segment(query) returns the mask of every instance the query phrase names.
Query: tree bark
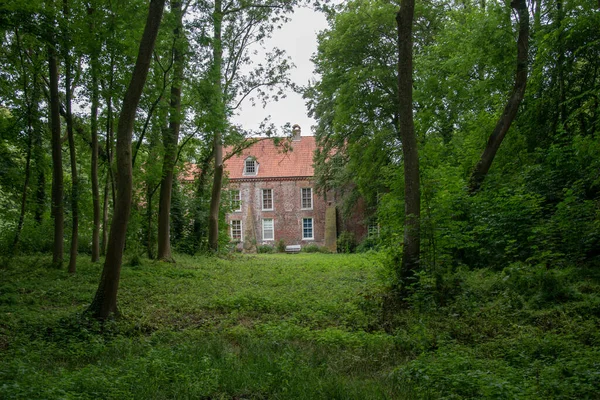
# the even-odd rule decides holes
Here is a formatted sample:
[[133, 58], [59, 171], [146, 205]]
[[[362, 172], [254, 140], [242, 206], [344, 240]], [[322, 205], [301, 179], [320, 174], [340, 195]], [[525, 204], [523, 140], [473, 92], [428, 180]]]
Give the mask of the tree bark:
[[171, 203], [175, 161], [177, 154], [178, 141], [181, 122], [181, 88], [183, 77], [184, 61], [183, 15], [181, 2], [177, 0], [171, 0], [171, 10], [175, 17], [176, 25], [173, 31], [174, 38], [173, 59], [174, 76], [171, 87], [169, 129], [163, 131], [163, 142], [165, 150], [160, 191], [158, 225], [158, 251], [157, 258], [163, 261], [174, 262], [171, 251], [170, 234], [170, 223]]
[[221, 81], [222, 69], [222, 21], [223, 17], [221, 0], [216, 0], [213, 16], [213, 23], [214, 27], [213, 38], [213, 66], [211, 79], [213, 80], [213, 115], [215, 119], [213, 129], [214, 174], [209, 213], [209, 248], [213, 251], [218, 251], [219, 215], [220, 202], [223, 170], [223, 156], [222, 133], [226, 125]]
[[[91, 86], [91, 119], [90, 123], [91, 135], [91, 180], [92, 190], [93, 212], [92, 249], [91, 261], [95, 262], [99, 261], [100, 251], [100, 243], [99, 239], [100, 227], [100, 202], [98, 172], [98, 156], [99, 152], [98, 135], [99, 82], [98, 84], [99, 65], [98, 58], [97, 43], [93, 43], [91, 50], [91, 75], [92, 79]], [[95, 24], [90, 20], [90, 32], [95, 33]], [[88, 7], [88, 15], [93, 18], [94, 8]]]
[[205, 188], [207, 183], [208, 171], [210, 166], [210, 162], [213, 157], [212, 151], [203, 159], [203, 160], [200, 166], [200, 174], [198, 178], [195, 194], [195, 198], [194, 221], [193, 225], [194, 239], [194, 253], [199, 250], [203, 236], [206, 234], [206, 217], [203, 213], [203, 201], [205, 194]]
[[111, 196], [113, 207], [115, 203], [115, 185], [113, 173], [112, 157], [113, 153], [113, 112], [112, 103], [114, 76], [114, 58], [111, 53], [109, 83], [106, 98], [107, 109], [106, 130], [105, 150], [106, 154], [106, 179], [104, 191], [102, 234], [101, 254], [106, 255], [108, 243], [109, 221], [109, 191]]
[[398, 77], [399, 111], [398, 117], [399, 133], [402, 144], [404, 164], [405, 196], [405, 214], [404, 241], [402, 263], [398, 276], [399, 285], [406, 285], [406, 280], [412, 277], [420, 262], [420, 187], [418, 150], [413, 118], [412, 76], [413, 72], [413, 34], [414, 0], [402, 0], [396, 18], [398, 29]]
[[31, 93], [29, 91], [29, 82], [21, 45], [19, 32], [15, 29], [15, 33], [19, 46], [19, 52], [22, 76], [23, 80], [23, 96], [27, 109], [27, 124], [28, 128], [25, 178], [21, 200], [20, 214], [11, 251], [15, 255], [18, 251], [18, 247], [21, 233], [24, 223], [31, 172], [31, 164], [33, 148], [34, 125], [36, 118], [34, 114], [34, 107], [37, 115], [37, 103], [39, 100], [37, 97], [37, 69], [34, 71], [32, 81], [33, 85], [33, 89]]
[[[103, 197], [102, 224], [102, 238], [100, 250], [100, 255], [106, 255], [106, 250], [108, 239], [108, 231], [109, 219], [108, 215], [109, 195], [109, 183], [110, 175], [107, 169], [106, 178], [104, 188]], [[107, 166], [110, 168], [110, 165]]]
[[155, 188], [153, 189], [150, 183], [147, 183], [146, 194], [146, 207], [147, 229], [147, 241], [146, 245], [147, 249], [147, 255], [149, 259], [154, 259], [154, 244], [153, 219], [153, 214], [152, 210], [153, 206], [152, 202], [155, 191]]
[[71, 196], [72, 218], [72, 228], [69, 265], [68, 266], [68, 273], [76, 273], [76, 264], [78, 249], [78, 223], [79, 219], [78, 204], [78, 182], [76, 158], [76, 152], [74, 140], [74, 135], [72, 109], [72, 69], [71, 56], [69, 53], [70, 36], [68, 33], [68, 17], [69, 13], [68, 0], [63, 0], [63, 16], [65, 20], [65, 25], [63, 35], [63, 54], [65, 65], [65, 100], [66, 122], [70, 159], [72, 190]]
[[524, 96], [527, 80], [528, 56], [529, 32], [529, 18], [526, 0], [513, 0], [510, 5], [517, 10], [519, 17], [519, 31], [517, 43], [517, 63], [515, 81], [512, 93], [504, 109], [504, 110], [488, 140], [486, 147], [479, 161], [475, 167], [470, 177], [469, 186], [469, 191], [472, 195], [478, 192], [492, 164], [496, 154], [509, 128], [517, 114], [518, 109]]
[[[53, 255], [52, 265], [56, 268], [62, 268], [64, 255], [64, 246], [63, 242], [64, 226], [63, 187], [62, 153], [61, 146], [60, 105], [58, 86], [59, 77], [58, 72], [57, 59], [55, 47], [55, 36], [52, 32], [48, 47], [49, 80], [50, 86], [50, 115], [52, 154], [53, 172], [52, 195], [52, 215], [54, 219], [54, 232]], [[52, 8], [54, 2], [50, 2]]]
[[136, 111], [146, 80], [158, 31], [162, 17], [165, 0], [151, 0], [147, 19], [140, 45], [136, 62], [130, 82], [125, 94], [119, 119], [117, 130], [117, 196], [107, 249], [107, 253], [101, 278], [96, 294], [88, 310], [95, 318], [103, 320], [107, 318], [112, 314], [118, 315], [117, 295], [127, 227], [131, 209], [132, 195], [132, 155], [131, 150], [132, 134]]

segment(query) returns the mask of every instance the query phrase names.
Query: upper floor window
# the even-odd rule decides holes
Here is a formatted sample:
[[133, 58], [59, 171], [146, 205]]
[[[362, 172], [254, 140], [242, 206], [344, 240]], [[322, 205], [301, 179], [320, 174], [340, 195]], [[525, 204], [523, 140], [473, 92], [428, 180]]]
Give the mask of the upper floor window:
[[245, 160], [244, 167], [244, 175], [256, 175], [257, 173], [258, 168], [258, 164], [254, 158], [250, 157], [249, 157]]
[[262, 209], [265, 210], [272, 210], [274, 209], [273, 204], [273, 190], [271, 189], [263, 189], [262, 192]]
[[313, 208], [312, 189], [313, 188], [302, 188], [301, 191], [301, 208], [304, 209], [311, 209]]
[[240, 212], [242, 211], [242, 207], [241, 194], [240, 190], [231, 190], [231, 207], [232, 211], [236, 212]]

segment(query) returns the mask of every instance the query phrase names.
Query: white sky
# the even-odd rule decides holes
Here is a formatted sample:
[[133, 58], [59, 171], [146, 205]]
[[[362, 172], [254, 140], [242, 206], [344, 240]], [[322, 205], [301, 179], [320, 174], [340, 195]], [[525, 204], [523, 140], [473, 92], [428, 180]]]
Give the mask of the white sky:
[[[291, 78], [296, 85], [305, 86], [314, 78], [313, 65], [309, 58], [317, 51], [316, 34], [327, 27], [326, 19], [323, 14], [307, 8], [298, 8], [281, 30], [275, 32], [273, 36], [265, 45], [267, 49], [277, 47], [284, 50], [296, 66], [290, 73]], [[312, 135], [310, 126], [315, 124], [314, 119], [308, 117], [305, 102], [301, 95], [289, 90], [286, 93], [287, 97], [275, 102], [268, 103], [264, 110], [259, 101], [254, 107], [247, 99], [242, 105], [238, 115], [233, 118], [233, 122], [247, 129], [257, 130], [261, 122], [269, 115], [276, 127], [280, 127], [287, 123], [301, 125], [303, 135]]]

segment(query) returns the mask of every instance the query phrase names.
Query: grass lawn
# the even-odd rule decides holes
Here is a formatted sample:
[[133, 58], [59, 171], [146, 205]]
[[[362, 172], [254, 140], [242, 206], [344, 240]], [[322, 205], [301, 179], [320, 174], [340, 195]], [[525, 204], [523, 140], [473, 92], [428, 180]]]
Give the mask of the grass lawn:
[[382, 303], [387, 277], [381, 254], [361, 255], [308, 254], [235, 256], [227, 259], [177, 256], [177, 264], [144, 261], [142, 265], [123, 267], [119, 296], [121, 318], [102, 326], [81, 316], [96, 290], [102, 264], [92, 264], [81, 255], [77, 275], [47, 268], [51, 261], [47, 256], [18, 258], [0, 267], [0, 398], [45, 399], [317, 399], [506, 398], [599, 398], [600, 388], [600, 286], [595, 278], [570, 269], [547, 276], [536, 270], [458, 272], [443, 281], [422, 277], [421, 287], [403, 309], [386, 311], [388, 318], [384, 321]]

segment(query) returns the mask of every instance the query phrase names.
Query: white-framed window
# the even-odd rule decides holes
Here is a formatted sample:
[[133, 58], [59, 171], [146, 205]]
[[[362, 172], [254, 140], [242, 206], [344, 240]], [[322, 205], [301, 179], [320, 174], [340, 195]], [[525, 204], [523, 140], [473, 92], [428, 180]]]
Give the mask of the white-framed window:
[[244, 171], [243, 175], [256, 175], [258, 170], [258, 164], [254, 158], [250, 157], [249, 157], [245, 160], [244, 165]]
[[313, 207], [313, 203], [312, 188], [301, 188], [301, 209], [312, 209]]
[[235, 189], [230, 191], [231, 201], [231, 208], [233, 212], [240, 212], [242, 211], [242, 207], [241, 192], [240, 190]]
[[305, 240], [310, 240], [314, 239], [313, 220], [313, 218], [303, 218], [302, 221], [302, 238]]
[[371, 219], [368, 223], [368, 238], [378, 238], [380, 233], [379, 226], [379, 225], [375, 219]]
[[231, 220], [230, 222], [231, 238], [232, 240], [237, 241], [241, 241], [242, 239], [242, 221], [240, 220]]
[[262, 226], [263, 240], [266, 241], [270, 240], [274, 240], [274, 220], [271, 218], [266, 218], [262, 220]]
[[274, 209], [273, 200], [273, 190], [271, 189], [262, 189], [262, 210], [272, 210]]

